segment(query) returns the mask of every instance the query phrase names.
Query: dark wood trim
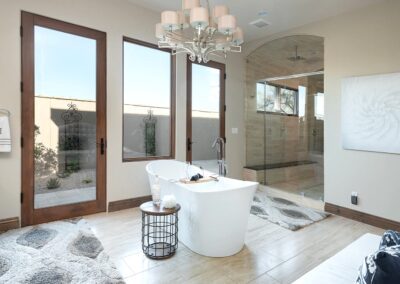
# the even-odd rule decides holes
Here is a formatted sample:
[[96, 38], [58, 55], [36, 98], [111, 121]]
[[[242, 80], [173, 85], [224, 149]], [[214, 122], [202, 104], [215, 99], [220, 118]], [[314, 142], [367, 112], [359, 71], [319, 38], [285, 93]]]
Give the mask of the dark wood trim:
[[186, 72], [187, 76], [186, 80], [187, 84], [187, 93], [186, 100], [187, 98], [186, 111], [186, 161], [191, 162], [192, 160], [192, 106], [192, 62], [187, 56]]
[[140, 205], [144, 203], [152, 200], [152, 197], [150, 196], [144, 196], [140, 197], [122, 200], [117, 201], [109, 202], [108, 208], [108, 212], [113, 212], [122, 210], [127, 209], [139, 207]]
[[0, 233], [3, 232], [10, 230], [19, 228], [20, 227], [19, 218], [17, 217], [12, 217], [14, 218], [1, 219], [0, 222]]
[[[104, 139], [106, 145], [106, 41], [106, 33], [92, 29], [37, 15], [22, 11], [21, 16], [21, 23], [23, 30], [23, 34], [21, 42], [21, 75], [24, 88], [22, 92], [21, 107], [21, 116], [22, 138], [24, 142], [22, 149], [21, 177], [22, 183], [23, 202], [21, 208], [21, 222], [22, 226], [37, 224], [62, 219], [91, 214], [106, 211], [106, 150], [102, 155], [99, 146], [100, 139]], [[96, 185], [97, 189], [96, 194], [96, 200], [82, 203], [59, 206], [37, 209], [34, 208], [34, 159], [33, 155], [34, 147], [34, 48], [34, 26], [40, 26], [96, 40], [96, 87], [97, 91], [96, 98], [96, 111], [97, 129], [96, 133], [97, 145]]]
[[172, 56], [172, 50], [160, 49], [157, 45], [139, 40], [123, 36], [122, 47], [123, 52], [122, 65], [122, 84], [123, 88], [122, 105], [122, 143], [124, 143], [124, 79], [124, 42], [127, 42], [143, 46], [165, 52], [170, 53], [171, 59], [171, 82], [170, 105], [170, 155], [168, 156], [139, 157], [135, 158], [124, 158], [123, 144], [122, 147], [122, 162], [130, 162], [147, 161], [165, 159], [175, 159], [176, 121], [176, 75], [177, 77], [176, 68], [176, 56]]
[[325, 211], [334, 214], [364, 223], [381, 228], [388, 230], [393, 230], [400, 231], [400, 222], [395, 221], [358, 211], [348, 208], [329, 203], [325, 203]]
[[225, 92], [226, 68], [225, 64], [213, 61], [205, 63], [192, 62], [187, 55], [187, 96], [186, 119], [186, 159], [188, 162], [192, 162], [192, 130], [193, 132], [192, 125], [192, 65], [195, 64], [217, 69], [220, 71], [220, 101], [219, 112], [220, 116], [219, 120], [220, 124], [220, 135], [226, 142], [225, 121], [226, 108], [225, 101]]
[[24, 142], [21, 152], [22, 156], [21, 161], [21, 180], [22, 192], [24, 196], [21, 208], [21, 225], [25, 226], [33, 224], [33, 220], [34, 194], [33, 190], [34, 186], [34, 161], [33, 157], [34, 147], [34, 123], [32, 123], [34, 116], [34, 101], [32, 98], [34, 91], [34, 76], [31, 75], [34, 73], [34, 33], [33, 29], [34, 23], [34, 15], [30, 13], [22, 12], [21, 17], [21, 25], [23, 28], [23, 35], [21, 41], [21, 79], [24, 86], [21, 99], [21, 137]]

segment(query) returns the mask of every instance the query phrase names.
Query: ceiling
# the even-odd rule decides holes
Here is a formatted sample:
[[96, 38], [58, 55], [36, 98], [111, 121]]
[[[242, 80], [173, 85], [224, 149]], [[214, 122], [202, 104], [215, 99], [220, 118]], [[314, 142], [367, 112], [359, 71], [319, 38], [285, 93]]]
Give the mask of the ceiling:
[[[297, 74], [321, 71], [324, 69], [324, 40], [322, 37], [307, 35], [296, 35], [281, 38], [268, 42], [258, 48], [247, 57], [248, 67], [255, 71], [252, 74], [258, 79], [285, 76], [293, 74]], [[289, 59], [296, 55], [295, 49], [297, 46], [297, 55], [303, 59], [295, 61]]]
[[[239, 26], [243, 27], [245, 34], [245, 40], [249, 41], [261, 38], [276, 33], [321, 20], [354, 10], [376, 3], [382, 2], [386, 0], [210, 0], [211, 7], [217, 4], [224, 4], [229, 6], [231, 14], [237, 16]], [[127, 0], [130, 2], [157, 12], [165, 10], [177, 10], [181, 8], [181, 0]], [[271, 25], [260, 29], [250, 25], [249, 23], [260, 18], [266, 20]], [[257, 15], [261, 11], [265, 11], [266, 15], [262, 16]], [[207, 1], [201, 0], [203, 7]]]

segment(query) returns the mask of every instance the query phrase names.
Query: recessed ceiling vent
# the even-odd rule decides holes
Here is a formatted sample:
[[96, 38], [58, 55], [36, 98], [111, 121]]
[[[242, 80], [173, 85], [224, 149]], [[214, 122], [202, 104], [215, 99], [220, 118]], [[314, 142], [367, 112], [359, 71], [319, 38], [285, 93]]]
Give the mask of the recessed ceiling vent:
[[249, 23], [249, 24], [258, 28], [264, 28], [270, 25], [268, 22], [263, 19], [258, 19], [256, 20]]

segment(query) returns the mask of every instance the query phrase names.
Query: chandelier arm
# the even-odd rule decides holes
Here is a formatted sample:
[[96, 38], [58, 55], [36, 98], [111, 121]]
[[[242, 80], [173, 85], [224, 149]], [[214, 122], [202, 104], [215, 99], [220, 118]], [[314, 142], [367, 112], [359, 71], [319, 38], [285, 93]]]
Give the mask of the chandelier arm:
[[169, 34], [173, 35], [170, 37], [172, 38], [172, 36], [175, 36], [180, 38], [178, 39], [182, 39], [191, 41], [193, 39], [181, 34], [171, 31], [170, 30], [167, 34], [168, 37], [168, 33]]
[[186, 52], [187, 53], [188, 53], [193, 56], [195, 56], [196, 55], [194, 51], [193, 50], [189, 48], [184, 46], [181, 46], [177, 48], [179, 49], [174, 51], [173, 49], [173, 55], [174, 55]]

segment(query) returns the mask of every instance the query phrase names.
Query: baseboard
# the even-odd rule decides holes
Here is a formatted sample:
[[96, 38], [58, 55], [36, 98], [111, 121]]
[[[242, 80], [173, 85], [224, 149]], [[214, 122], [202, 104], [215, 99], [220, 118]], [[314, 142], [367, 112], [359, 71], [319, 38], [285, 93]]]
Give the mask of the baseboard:
[[1, 219], [0, 222], [0, 232], [4, 232], [12, 229], [16, 229], [20, 227], [19, 217], [13, 217], [13, 218]]
[[325, 203], [325, 211], [331, 213], [344, 217], [374, 226], [388, 230], [393, 230], [400, 231], [400, 222], [398, 222], [380, 217], [351, 209], [343, 207], [333, 204], [329, 203]]
[[143, 196], [141, 197], [134, 198], [122, 200], [117, 201], [109, 202], [108, 208], [108, 212], [113, 212], [121, 210], [139, 207], [142, 203], [153, 200], [151, 196]]

